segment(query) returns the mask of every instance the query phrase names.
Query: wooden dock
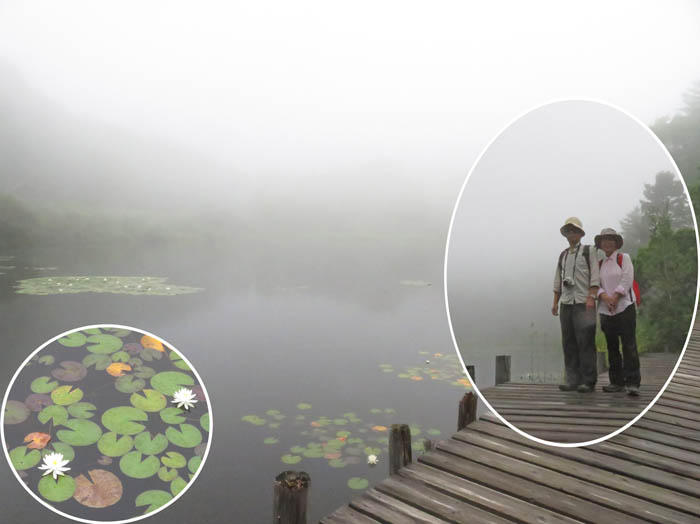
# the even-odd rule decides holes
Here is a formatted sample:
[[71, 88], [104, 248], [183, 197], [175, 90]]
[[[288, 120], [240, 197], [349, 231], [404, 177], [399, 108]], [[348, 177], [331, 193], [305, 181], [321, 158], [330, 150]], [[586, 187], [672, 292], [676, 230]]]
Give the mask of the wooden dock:
[[[489, 413], [446, 440], [438, 442], [435, 448], [322, 520], [321, 524], [430, 523], [620, 523], [660, 522], [665, 523], [700, 523], [700, 329], [699, 325], [693, 335], [677, 373], [657, 403], [632, 427], [605, 442], [582, 448], [551, 447], [520, 436]], [[538, 387], [536, 391], [541, 402], [534, 406], [525, 399], [524, 385], [504, 384], [488, 390], [501, 413], [524, 430], [554, 440], [601, 436], [633, 418], [659, 390], [653, 383], [647, 383], [639, 399], [621, 406], [608, 394], [560, 393], [555, 386]], [[656, 355], [645, 360], [646, 377], [654, 377], [660, 388], [664, 374], [673, 367], [666, 356]]]

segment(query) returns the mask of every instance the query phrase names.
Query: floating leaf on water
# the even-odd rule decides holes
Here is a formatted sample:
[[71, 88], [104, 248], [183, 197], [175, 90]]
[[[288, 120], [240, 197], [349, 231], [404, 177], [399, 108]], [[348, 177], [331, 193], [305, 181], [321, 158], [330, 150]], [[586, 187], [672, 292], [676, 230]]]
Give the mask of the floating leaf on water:
[[195, 384], [194, 378], [184, 373], [177, 371], [167, 371], [158, 373], [151, 378], [150, 381], [152, 388], [167, 396], [173, 396], [175, 392], [183, 387], [189, 387]]
[[160, 360], [164, 354], [157, 350], [150, 348], [143, 348], [140, 354], [141, 358], [146, 361]]
[[98, 335], [102, 334], [102, 331], [98, 328], [89, 328], [82, 331], [85, 333], [89, 335]]
[[351, 432], [343, 430], [339, 431], [337, 431], [336, 434], [337, 437], [344, 437], [346, 438], [350, 436], [351, 434]]
[[32, 393], [25, 400], [25, 405], [31, 410], [29, 411], [37, 412], [41, 411], [44, 407], [52, 405], [52, 400], [50, 396], [43, 394]]
[[182, 409], [175, 407], [168, 407], [160, 411], [160, 416], [163, 421], [168, 424], [178, 424], [186, 422], [186, 417]]
[[305, 447], [297, 445], [290, 447], [289, 449], [292, 454], [298, 454], [303, 453], [306, 449]]
[[80, 403], [73, 404], [68, 407], [67, 410], [70, 415], [75, 418], [84, 419], [92, 418], [94, 415], [93, 411], [96, 410], [96, 406], [94, 404], [87, 402], [78, 402]]
[[204, 413], [200, 418], [200, 425], [205, 431], [209, 432], [210, 424], [210, 422], [209, 417], [210, 417], [209, 413]]
[[73, 448], [69, 445], [58, 441], [55, 441], [50, 443], [47, 447], [42, 450], [42, 458], [52, 452], [62, 453], [64, 460], [72, 461], [75, 456], [75, 452]]
[[421, 430], [419, 426], [417, 425], [412, 425], [410, 426], [409, 427], [411, 436], [416, 436], [420, 434], [421, 432]]
[[336, 459], [333, 459], [328, 462], [329, 466], [333, 467], [334, 468], [341, 468], [346, 466], [348, 464], [343, 460], [338, 458], [334, 458]]
[[411, 376], [410, 374], [404, 373], [400, 373], [396, 376], [399, 378], [410, 378]]
[[386, 426], [380, 425], [376, 425], [371, 428], [373, 431], [380, 432], [384, 432], [388, 431], [388, 428]]
[[133, 333], [129, 330], [121, 328], [102, 328], [106, 331], [114, 335], [115, 336], [122, 338], [127, 336]]
[[129, 361], [131, 357], [127, 352], [122, 350], [123, 351], [118, 351], [112, 354], [110, 359], [114, 362], [127, 362]]
[[116, 377], [120, 377], [124, 376], [124, 371], [131, 371], [132, 367], [128, 364], [120, 362], [115, 362], [107, 366], [106, 372], [112, 376]]
[[119, 391], [127, 394], [132, 393], [139, 391], [145, 387], [146, 383], [144, 379], [136, 377], [132, 375], [126, 375], [118, 378], [115, 382], [115, 388]]
[[72, 386], [68, 385], [64, 385], [56, 388], [51, 393], [51, 398], [54, 403], [58, 405], [69, 405], [80, 401], [83, 397], [83, 391], [79, 388], [72, 389]]
[[139, 343], [133, 342], [129, 342], [123, 346], [123, 350], [130, 354], [128, 355], [134, 356], [138, 355], [143, 349], [143, 346]]
[[320, 448], [306, 448], [302, 453], [302, 455], [308, 458], [320, 458], [324, 456], [325, 452], [322, 448], [318, 447]]
[[159, 459], [151, 454], [144, 457], [140, 451], [132, 451], [121, 457], [119, 464], [121, 471], [126, 475], [133, 478], [142, 479], [148, 478], [156, 474], [161, 467]]
[[266, 437], [263, 441], [264, 444], [269, 444], [267, 445], [276, 444], [280, 441], [279, 440], [277, 437]]
[[192, 474], [196, 473], [200, 466], [202, 461], [202, 457], [197, 455], [192, 457], [191, 457], [188, 462], [188, 469]]
[[4, 412], [4, 424], [10, 425], [14, 424], [18, 424], [25, 421], [30, 416], [30, 409], [22, 402], [14, 400], [9, 400], [6, 404]]
[[112, 464], [113, 460], [111, 457], [106, 456], [102, 455], [97, 460], [98, 464], [105, 466]]
[[133, 437], [125, 435], [120, 438], [118, 434], [114, 432], [109, 432], [102, 435], [97, 444], [99, 451], [104, 455], [110, 457], [120, 457], [132, 450], [134, 443]]
[[284, 463], [289, 464], [295, 464], [301, 461], [302, 457], [298, 455], [294, 455], [286, 454], [281, 457], [281, 461]]
[[441, 431], [437, 429], [433, 428], [431, 428], [426, 431], [426, 434], [434, 436], [442, 434], [441, 433]]
[[173, 365], [180, 369], [187, 371], [191, 371], [191, 369], [188, 365], [176, 351], [170, 351], [169, 357]]
[[166, 491], [158, 490], [149, 490], [138, 495], [135, 501], [135, 506], [137, 507], [148, 506], [144, 513], [148, 513], [157, 509], [172, 500], [172, 495]]
[[364, 453], [367, 455], [377, 455], [377, 456], [381, 453], [381, 449], [374, 447], [368, 446], [364, 448]]
[[92, 344], [87, 346], [87, 350], [95, 354], [111, 354], [121, 349], [123, 342], [121, 339], [115, 336], [107, 334], [100, 334], [98, 335], [92, 335], [86, 340]]
[[62, 345], [68, 347], [79, 347], [84, 345], [87, 341], [87, 337], [83, 334], [79, 332], [73, 332], [59, 339], [58, 342]]
[[187, 483], [185, 480], [178, 476], [178, 477], [173, 480], [170, 484], [170, 490], [174, 497], [175, 496], [179, 493], [186, 487]]
[[385, 413], [392, 414], [396, 412], [395, 409], [391, 408], [386, 408], [384, 411]]
[[51, 439], [51, 435], [47, 433], [39, 432], [32, 432], [25, 436], [23, 442], [27, 445], [27, 449], [36, 449], [40, 450], [45, 448], [48, 443]]
[[382, 438], [377, 438], [376, 441], [377, 443], [388, 445], [389, 441], [389, 438], [387, 437], [380, 437]]
[[278, 410], [274, 409], [270, 409], [265, 412], [266, 415], [272, 416], [281, 414], [282, 413]]
[[42, 376], [33, 380], [30, 385], [30, 389], [35, 393], [40, 394], [45, 394], [49, 393], [58, 387], [59, 383], [47, 376]]
[[38, 484], [38, 492], [47, 500], [53, 502], [62, 502], [71, 498], [76, 490], [76, 483], [73, 478], [64, 474], [55, 480], [51, 475], [47, 476], [42, 476]]
[[194, 450], [195, 454], [196, 455], [201, 457], [205, 454], [207, 444], [205, 443], [199, 444], [201, 445], [196, 446]]
[[105, 370], [112, 362], [112, 361], [109, 355], [95, 354], [91, 353], [82, 360], [82, 364], [87, 368], [94, 366], [96, 370]]
[[347, 440], [348, 444], [359, 444], [363, 443], [363, 440], [364, 439], [355, 437], [356, 438], [350, 438]]
[[142, 335], [140, 342], [143, 347], [155, 350], [161, 352], [165, 352], [162, 342], [157, 339], [148, 335]]
[[347, 485], [350, 489], [357, 490], [362, 490], [366, 489], [369, 485], [369, 481], [367, 479], [358, 477], [352, 477], [347, 481]]
[[38, 464], [41, 460], [41, 452], [35, 449], [30, 451], [29, 452], [27, 446], [18, 446], [10, 451], [9, 454], [10, 460], [14, 468], [19, 471], [32, 468]]
[[145, 430], [145, 426], [139, 422], [148, 420], [147, 414], [142, 410], [134, 407], [126, 406], [117, 407], [111, 408], [104, 412], [101, 418], [101, 422], [106, 428], [119, 434], [134, 435]]
[[148, 455], [155, 455], [164, 451], [168, 445], [168, 440], [162, 433], [158, 433], [152, 436], [150, 431], [145, 431], [140, 433], [134, 437], [134, 444], [137, 450]]
[[55, 357], [51, 355], [43, 355], [45, 356], [41, 356], [38, 360], [40, 364], [41, 363], [47, 366], [53, 365], [55, 362]]
[[185, 467], [187, 463], [185, 456], [180, 453], [174, 451], [170, 451], [160, 458], [163, 465], [169, 468], [174, 468], [176, 469]]
[[88, 470], [89, 480], [84, 474], [80, 474], [75, 480], [76, 485], [73, 497], [77, 502], [87, 507], [94, 508], [103, 508], [111, 506], [117, 503], [122, 498], [123, 490], [123, 486], [118, 477], [109, 471], [100, 469]]
[[82, 419], [70, 419], [62, 425], [67, 428], [57, 431], [56, 435], [59, 440], [71, 446], [86, 446], [94, 444], [99, 440], [102, 434], [102, 430], [98, 425], [91, 421]]
[[301, 402], [303, 403], [298, 403], [296, 407], [301, 410], [308, 410], [312, 408], [312, 405], [308, 403], [305, 403]]
[[340, 458], [343, 454], [340, 452], [334, 451], [332, 452], [324, 453], [323, 458], [331, 460]]
[[264, 425], [266, 424], [266, 420], [256, 415], [246, 415], [241, 418], [242, 421], [248, 422], [254, 425], [259, 426]]
[[83, 379], [87, 374], [87, 369], [82, 363], [73, 361], [63, 361], [58, 365], [62, 366], [51, 371], [51, 375], [55, 378], [64, 382], [75, 382]]
[[[70, 294], [90, 292], [99, 293], [108, 293], [134, 295], [149, 295], [172, 296], [199, 292], [201, 288], [168, 284], [165, 277], [111, 276], [79, 276], [75, 277], [56, 276], [52, 277], [39, 277], [21, 280], [16, 287], [16, 293], [36, 295]], [[104, 328], [113, 332], [117, 328]], [[144, 280], [147, 280], [147, 285], [144, 285]]]
[[346, 425], [348, 422], [348, 420], [343, 418], [335, 418], [337, 419], [333, 419], [333, 424], [338, 425]]
[[157, 412], [163, 410], [168, 404], [165, 396], [158, 391], [151, 389], [143, 389], [143, 396], [138, 393], [131, 394], [130, 401], [133, 406], [147, 412]]
[[164, 466], [158, 470], [158, 478], [165, 482], [170, 482], [178, 477], [178, 473], [177, 469], [170, 469]]
[[202, 436], [200, 431], [194, 426], [186, 423], [179, 425], [179, 430], [171, 426], [166, 429], [166, 436], [170, 442], [179, 447], [188, 448], [192, 448], [198, 445], [202, 442]]
[[[132, 363], [132, 365], [135, 365], [134, 370], [134, 376], [144, 379], [148, 379], [155, 375], [156, 373], [154, 369], [150, 367], [141, 365], [136, 365]], [[131, 359], [134, 360], [139, 360], [137, 359]]]
[[377, 414], [382, 413], [382, 409], [376, 408], [371, 408], [370, 411], [371, 414]]

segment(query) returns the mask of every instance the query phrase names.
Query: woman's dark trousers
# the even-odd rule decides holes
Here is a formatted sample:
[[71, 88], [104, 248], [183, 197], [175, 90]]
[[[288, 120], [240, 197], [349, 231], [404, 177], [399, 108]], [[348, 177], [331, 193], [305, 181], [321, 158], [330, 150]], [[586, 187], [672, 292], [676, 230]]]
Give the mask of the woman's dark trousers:
[[[605, 335], [608, 350], [609, 368], [609, 379], [611, 384], [622, 386], [634, 386], [639, 387], [641, 380], [639, 360], [636, 341], [636, 306], [632, 303], [622, 312], [612, 316], [608, 315], [600, 315], [601, 328]], [[620, 339], [622, 343], [622, 355], [620, 351]]]

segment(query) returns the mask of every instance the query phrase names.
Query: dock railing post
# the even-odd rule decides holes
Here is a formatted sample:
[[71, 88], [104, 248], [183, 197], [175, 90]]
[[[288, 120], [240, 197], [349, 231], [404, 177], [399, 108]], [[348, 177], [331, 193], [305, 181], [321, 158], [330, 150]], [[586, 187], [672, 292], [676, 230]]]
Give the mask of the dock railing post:
[[470, 378], [472, 382], [475, 382], [476, 381], [475, 374], [475, 366], [473, 365], [467, 365], [466, 368]]
[[503, 383], [510, 382], [511, 378], [511, 355], [500, 355], [496, 357], [495, 382], [496, 386]]
[[310, 485], [310, 477], [306, 472], [284, 471], [275, 477], [274, 494], [273, 524], [306, 524], [307, 520], [306, 516], [308, 489]]
[[393, 475], [397, 473], [399, 469], [411, 463], [412, 458], [410, 427], [406, 424], [391, 424], [389, 440], [389, 474]]
[[465, 393], [459, 403], [457, 431], [459, 431], [465, 428], [469, 424], [476, 420], [477, 402], [477, 397], [472, 391]]

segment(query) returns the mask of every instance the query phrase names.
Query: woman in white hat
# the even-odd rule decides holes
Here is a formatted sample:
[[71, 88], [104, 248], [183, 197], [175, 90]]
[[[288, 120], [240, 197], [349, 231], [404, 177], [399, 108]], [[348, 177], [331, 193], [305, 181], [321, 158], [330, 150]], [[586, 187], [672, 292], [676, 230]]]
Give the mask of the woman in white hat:
[[[617, 392], [627, 389], [628, 394], [638, 396], [641, 379], [639, 360], [636, 341], [636, 299], [633, 288], [634, 270], [630, 256], [619, 251], [623, 244], [623, 238], [613, 228], [605, 228], [595, 238], [595, 246], [604, 251], [605, 257], [599, 262], [600, 286], [598, 293], [599, 302], [598, 309], [602, 331], [605, 335], [608, 352], [610, 384], [602, 387], [604, 392]], [[620, 340], [622, 349], [620, 354]]]

